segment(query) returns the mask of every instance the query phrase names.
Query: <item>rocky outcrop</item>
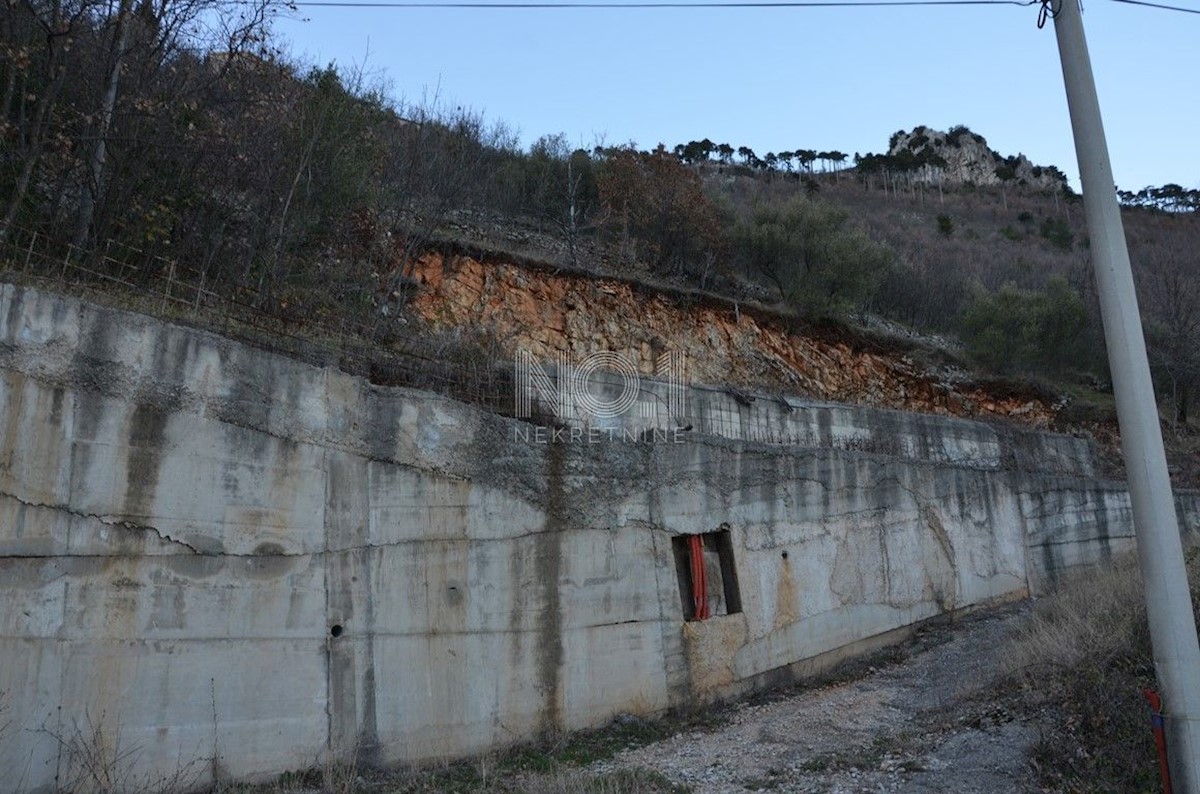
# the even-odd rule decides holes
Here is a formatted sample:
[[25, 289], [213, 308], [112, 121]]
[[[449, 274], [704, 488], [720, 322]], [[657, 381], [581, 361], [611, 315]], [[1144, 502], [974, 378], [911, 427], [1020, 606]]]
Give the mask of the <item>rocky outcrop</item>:
[[654, 373], [656, 359], [665, 351], [685, 354], [689, 382], [773, 389], [822, 399], [942, 415], [1014, 418], [1039, 427], [1050, 424], [1056, 409], [1045, 399], [996, 394], [977, 386], [946, 383], [923, 372], [906, 358], [859, 349], [847, 343], [814, 338], [789, 330], [784, 324], [727, 306], [688, 304], [677, 296], [640, 290], [625, 282], [560, 274], [508, 264], [484, 264], [469, 257], [432, 254], [418, 262], [412, 275], [420, 285], [409, 307], [435, 327], [490, 331], [512, 354], [520, 347], [542, 360], [552, 360], [558, 353], [578, 358], [601, 350], [619, 353], [634, 361], [643, 374]]
[[1031, 163], [1024, 154], [1005, 157], [989, 147], [984, 137], [961, 126], [953, 128], [948, 132], [938, 131], [920, 125], [910, 132], [900, 131], [894, 134], [889, 143], [889, 157], [900, 157], [923, 163], [913, 174], [918, 181], [998, 186], [1006, 183], [1036, 190], [1061, 190], [1066, 183], [1065, 175], [1055, 166], [1039, 166]]

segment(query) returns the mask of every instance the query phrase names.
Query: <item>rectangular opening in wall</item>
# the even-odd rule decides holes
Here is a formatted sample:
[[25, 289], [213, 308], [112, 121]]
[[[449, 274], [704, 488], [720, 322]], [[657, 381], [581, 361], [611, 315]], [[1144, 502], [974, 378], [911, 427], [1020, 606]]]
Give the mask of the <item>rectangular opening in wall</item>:
[[742, 611], [733, 554], [732, 536], [728, 528], [712, 532], [672, 537], [672, 544], [679, 585], [683, 615], [686, 620], [700, 620], [719, 615], [736, 614]]

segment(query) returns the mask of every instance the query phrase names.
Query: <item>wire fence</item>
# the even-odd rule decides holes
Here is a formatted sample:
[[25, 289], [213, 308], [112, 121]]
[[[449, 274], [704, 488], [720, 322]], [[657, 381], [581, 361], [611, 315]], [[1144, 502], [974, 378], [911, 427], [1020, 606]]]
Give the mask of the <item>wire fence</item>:
[[401, 311], [363, 310], [301, 315], [267, 293], [265, 287], [214, 278], [210, 271], [112, 240], [88, 250], [57, 241], [40, 232], [11, 227], [0, 245], [0, 280], [74, 294], [111, 307], [144, 313], [217, 333], [263, 349], [365, 377], [373, 384], [430, 390], [510, 415], [514, 409], [512, 364], [494, 339], [412, 329]]

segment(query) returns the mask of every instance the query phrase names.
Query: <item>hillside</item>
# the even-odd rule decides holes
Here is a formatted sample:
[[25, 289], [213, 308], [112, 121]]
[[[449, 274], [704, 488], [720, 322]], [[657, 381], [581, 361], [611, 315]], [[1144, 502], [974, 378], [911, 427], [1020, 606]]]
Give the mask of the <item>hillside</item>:
[[[349, 366], [370, 370], [383, 379], [444, 388], [462, 396], [495, 390], [470, 387], [476, 369], [502, 370], [509, 331], [478, 317], [463, 325], [432, 321], [418, 272], [430, 255], [468, 253], [482, 264], [523, 265], [632, 284], [629, 300], [710, 301], [733, 313], [733, 326], [761, 340], [748, 361], [696, 342], [716, 358], [696, 362], [705, 379], [925, 410], [942, 400], [909, 396], [917, 380], [955, 393], [961, 383], [1002, 383], [989, 400], [1037, 399], [1044, 422], [1111, 435], [1112, 412], [1080, 206], [1055, 166], [992, 150], [982, 136], [962, 126], [942, 133], [922, 126], [892, 135], [884, 155], [800, 149], [758, 154], [746, 146], [702, 140], [644, 150], [633, 145], [577, 149], [552, 134], [523, 149], [507, 127], [465, 110], [400, 102], [366, 85], [362, 75], [306, 66], [281, 56], [262, 20], [245, 19], [240, 40], [208, 41], [170, 4], [154, 20], [83, 16], [69, 21], [75, 47], [49, 52], [34, 12], [22, 7], [11, 11], [11, 35], [27, 57], [0, 65], [5, 82], [24, 85], [24, 101], [0, 108], [6, 146], [0, 154], [0, 250], [22, 277], [122, 293], [122, 301], [165, 287], [158, 310], [174, 309], [203, 324], [215, 312], [262, 333], [284, 332], [297, 348], [336, 338]], [[1188, 254], [1200, 241], [1194, 192], [1171, 185], [1122, 194], [1165, 418], [1179, 439], [1191, 439], [1190, 411], [1200, 380], [1200, 267]], [[846, 362], [836, 357], [808, 366], [805, 338], [856, 357], [882, 355], [885, 386], [843, 384]], [[695, 320], [651, 312], [645, 319], [679, 330]], [[127, 46], [112, 54], [113, 26], [126, 23]], [[80, 81], [63, 91], [67, 75], [109, 75]], [[634, 324], [628, 313], [595, 322]]]
[[[466, 109], [400, 101], [359, 73], [292, 60], [270, 33], [268, 4], [118, 3], [64, 16], [40, 3], [8, 4], [0, 82], [0, 490], [0, 598], [11, 605], [0, 645], [0, 770], [0, 790], [254, 790], [501, 791], [727, 791], [814, 785], [955, 787], [1058, 780], [1077, 791], [1109, 777], [1111, 758], [1129, 771], [1150, 757], [1139, 691], [1153, 677], [1149, 654], [1110, 652], [1144, 643], [1133, 591], [1094, 574], [1137, 548], [1080, 201], [1056, 167], [998, 151], [965, 126], [895, 132], [882, 154], [798, 149], [760, 153], [734, 141], [576, 148], [559, 134], [525, 145], [510, 128]], [[1200, 192], [1165, 184], [1122, 193], [1184, 543], [1200, 540], [1200, 259]], [[1004, 617], [953, 636], [936, 628], [1007, 600], [1037, 601], [1080, 570], [1088, 620], [1032, 614], [1026, 650]], [[915, 634], [918, 642], [867, 660], [860, 684], [750, 704], [722, 730], [692, 730], [710, 704], [776, 691]], [[559, 770], [612, 775], [564, 787]], [[795, 728], [784, 743], [767, 734], [782, 722]]]

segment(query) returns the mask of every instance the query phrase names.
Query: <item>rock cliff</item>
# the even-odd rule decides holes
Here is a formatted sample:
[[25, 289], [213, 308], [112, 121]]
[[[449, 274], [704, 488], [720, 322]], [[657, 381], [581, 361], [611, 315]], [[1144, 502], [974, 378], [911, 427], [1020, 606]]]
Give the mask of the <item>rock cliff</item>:
[[1023, 154], [1006, 157], [991, 149], [984, 137], [961, 126], [952, 128], [949, 132], [942, 132], [920, 125], [909, 132], [901, 130], [893, 135], [889, 143], [889, 157], [905, 157], [907, 153], [918, 159], [933, 160], [916, 171], [915, 179], [930, 182], [969, 183], [977, 185], [1001, 185], [1007, 183], [1038, 190], [1061, 190], [1066, 183], [1065, 177], [1057, 167], [1035, 165]]
[[419, 285], [410, 308], [435, 327], [490, 331], [513, 353], [520, 348], [546, 361], [561, 353], [578, 358], [601, 350], [619, 353], [634, 361], [644, 375], [654, 372], [656, 358], [664, 352], [682, 352], [687, 359], [689, 382], [771, 389], [829, 400], [927, 413], [969, 417], [1007, 417], [1040, 427], [1051, 423], [1056, 408], [1049, 400], [1027, 394], [1000, 394], [976, 385], [948, 383], [922, 371], [911, 359], [795, 332], [782, 321], [729, 306], [686, 301], [678, 296], [651, 292], [617, 280], [587, 278], [507, 264], [484, 264], [470, 257], [432, 254], [419, 261], [412, 274]]

